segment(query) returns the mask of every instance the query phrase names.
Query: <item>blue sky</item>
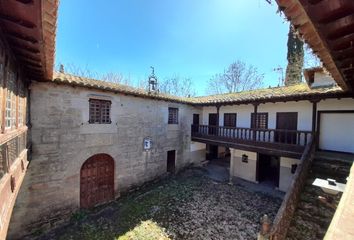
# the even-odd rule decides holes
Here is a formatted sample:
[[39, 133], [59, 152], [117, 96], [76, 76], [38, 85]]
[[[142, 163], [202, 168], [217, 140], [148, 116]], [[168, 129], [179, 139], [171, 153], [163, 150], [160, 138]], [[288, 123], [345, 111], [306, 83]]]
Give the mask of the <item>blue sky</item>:
[[60, 0], [56, 53], [56, 63], [73, 64], [99, 73], [112, 72], [117, 72], [129, 77], [135, 82], [146, 79], [150, 72], [150, 66], [154, 66], [156, 75], [161, 79], [175, 75], [192, 79], [198, 95], [205, 95], [208, 81], [214, 74], [220, 73], [231, 63], [236, 60], [241, 60], [258, 68], [260, 73], [265, 73], [264, 86], [277, 85], [279, 81], [279, 74], [271, 70], [278, 66], [286, 68], [286, 47], [288, 28], [288, 23], [284, 21], [283, 17], [276, 14], [277, 6], [267, 4], [265, 0], [125, 0], [88, 1], [84, 0]]

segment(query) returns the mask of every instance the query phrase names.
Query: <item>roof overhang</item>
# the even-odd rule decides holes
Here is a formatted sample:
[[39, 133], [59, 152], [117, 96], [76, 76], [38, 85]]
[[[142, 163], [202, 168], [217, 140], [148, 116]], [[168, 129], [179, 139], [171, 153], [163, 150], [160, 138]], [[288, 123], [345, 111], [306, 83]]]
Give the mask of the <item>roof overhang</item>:
[[55, 49], [56, 26], [57, 18], [58, 0], [0, 0], [0, 23], [1, 33], [4, 37], [13, 54], [15, 59], [22, 67], [26, 73], [28, 78], [38, 80], [47, 79], [51, 79], [53, 74], [54, 57]]
[[299, 32], [303, 39], [307, 42], [314, 52], [322, 61], [325, 67], [331, 74], [340, 87], [344, 90], [353, 92], [354, 88], [354, 0], [276, 0], [280, 8]]

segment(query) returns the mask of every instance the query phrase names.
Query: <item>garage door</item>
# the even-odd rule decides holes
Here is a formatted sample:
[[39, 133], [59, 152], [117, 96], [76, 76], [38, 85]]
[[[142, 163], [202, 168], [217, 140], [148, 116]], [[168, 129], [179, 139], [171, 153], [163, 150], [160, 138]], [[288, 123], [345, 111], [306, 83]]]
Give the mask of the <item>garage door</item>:
[[327, 150], [354, 153], [354, 113], [320, 113], [320, 123], [319, 148], [322, 150]]

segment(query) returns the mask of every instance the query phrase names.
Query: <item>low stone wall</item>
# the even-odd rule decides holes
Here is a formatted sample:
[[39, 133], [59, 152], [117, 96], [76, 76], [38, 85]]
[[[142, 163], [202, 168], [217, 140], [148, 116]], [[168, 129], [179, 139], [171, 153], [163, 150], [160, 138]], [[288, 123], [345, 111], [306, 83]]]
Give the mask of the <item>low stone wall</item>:
[[315, 147], [315, 141], [311, 140], [309, 144], [307, 145], [303, 154], [301, 158], [301, 163], [298, 167], [290, 187], [284, 198], [281, 206], [274, 220], [270, 235], [270, 239], [275, 240], [280, 240], [285, 239], [290, 224], [300, 196], [301, 191], [305, 183], [307, 176], [308, 171], [311, 165], [312, 161], [314, 157]]

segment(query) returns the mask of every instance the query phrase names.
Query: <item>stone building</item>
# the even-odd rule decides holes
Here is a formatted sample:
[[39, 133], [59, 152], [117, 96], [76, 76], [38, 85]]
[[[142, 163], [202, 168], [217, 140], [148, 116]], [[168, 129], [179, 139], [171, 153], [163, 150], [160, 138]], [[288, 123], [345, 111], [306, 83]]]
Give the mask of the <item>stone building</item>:
[[[54, 50], [58, 0], [31, 1], [15, 0], [0, 0], [0, 99], [1, 103], [0, 166], [0, 239], [5, 238], [11, 217], [8, 239], [19, 239], [38, 229], [46, 229], [59, 224], [80, 208], [89, 208], [118, 198], [121, 194], [169, 172], [174, 173], [187, 166], [200, 164], [206, 157], [217, 158], [230, 154], [230, 181], [235, 177], [258, 183], [269, 182], [295, 199], [299, 196], [301, 185], [296, 177], [307, 171], [306, 165], [311, 157], [309, 149], [313, 149], [354, 153], [353, 145], [354, 125], [352, 26], [354, 20], [348, 16], [354, 12], [354, 6], [351, 0], [333, 1], [276, 1], [323, 61], [329, 74], [321, 68], [311, 69], [305, 72], [307, 84], [193, 98], [182, 98], [62, 73], [53, 74]], [[285, 198], [283, 204], [286, 214], [280, 211], [278, 222], [291, 219], [296, 202]], [[287, 228], [286, 224], [279, 224], [283, 235]]]
[[[11, 237], [17, 237], [20, 232], [26, 232], [56, 223], [57, 219], [64, 219], [69, 216], [80, 207], [89, 207], [115, 199], [122, 193], [133, 188], [163, 175], [168, 171], [175, 172], [182, 168], [192, 164], [199, 164], [204, 158], [204, 149], [198, 149], [195, 144], [191, 142], [191, 127], [193, 119], [193, 114], [201, 114], [201, 108], [186, 104], [186, 100], [167, 95], [148, 93], [143, 90], [135, 89], [124, 86], [96, 81], [59, 73], [54, 78], [54, 82], [33, 82], [31, 86], [31, 114], [32, 160], [31, 167], [25, 178], [21, 192], [17, 199], [17, 206], [12, 218], [10, 230]], [[100, 189], [92, 190], [92, 177], [100, 182]], [[144, 140], [149, 140], [149, 149], [144, 149]]]

